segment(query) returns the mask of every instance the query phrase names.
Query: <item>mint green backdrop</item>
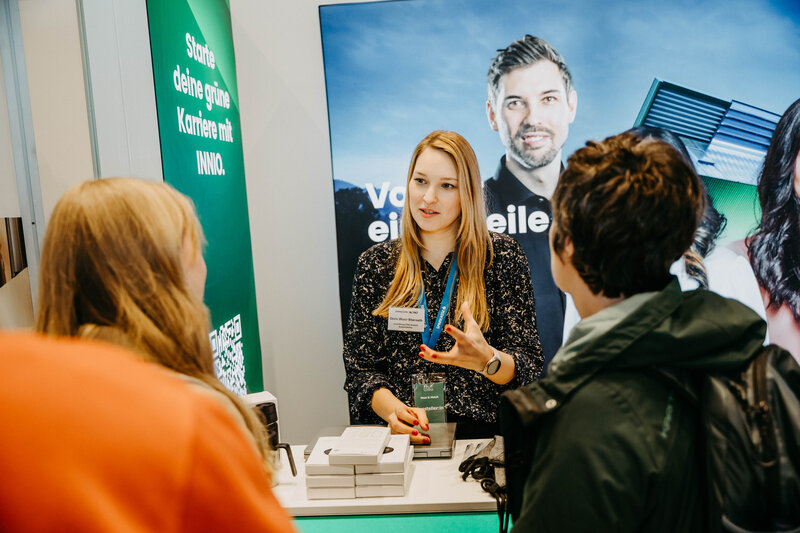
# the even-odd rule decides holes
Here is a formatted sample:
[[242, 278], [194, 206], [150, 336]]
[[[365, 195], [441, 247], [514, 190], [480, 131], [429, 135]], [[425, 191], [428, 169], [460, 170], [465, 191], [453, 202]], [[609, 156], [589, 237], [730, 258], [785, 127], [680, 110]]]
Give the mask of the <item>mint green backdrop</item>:
[[[204, 302], [210, 308], [213, 330], [209, 338], [215, 351], [215, 367], [220, 378], [227, 387], [238, 393], [249, 392], [263, 391], [263, 385], [248, 210], [241, 138], [238, 95], [229, 3], [224, 0], [147, 0], [147, 5], [164, 180], [194, 201], [207, 241], [204, 254], [208, 270]], [[186, 133], [179, 125], [180, 107], [185, 111], [183, 117], [192, 116], [230, 126], [233, 142]], [[200, 63], [187, 53], [187, 32], [201, 46], [207, 47], [214, 54], [215, 68]], [[175, 87], [175, 69], [202, 84], [202, 100]], [[206, 87], [215, 85], [229, 96], [229, 108], [214, 101], [209, 111], [206, 99]]]

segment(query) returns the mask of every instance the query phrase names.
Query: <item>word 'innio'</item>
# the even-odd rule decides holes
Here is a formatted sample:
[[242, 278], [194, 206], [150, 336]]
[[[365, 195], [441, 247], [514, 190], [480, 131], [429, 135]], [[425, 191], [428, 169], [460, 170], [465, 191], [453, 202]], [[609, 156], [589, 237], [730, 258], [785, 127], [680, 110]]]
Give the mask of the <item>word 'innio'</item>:
[[219, 153], [196, 150], [196, 155], [198, 174], [203, 175], [226, 175], [223, 166], [222, 158]]

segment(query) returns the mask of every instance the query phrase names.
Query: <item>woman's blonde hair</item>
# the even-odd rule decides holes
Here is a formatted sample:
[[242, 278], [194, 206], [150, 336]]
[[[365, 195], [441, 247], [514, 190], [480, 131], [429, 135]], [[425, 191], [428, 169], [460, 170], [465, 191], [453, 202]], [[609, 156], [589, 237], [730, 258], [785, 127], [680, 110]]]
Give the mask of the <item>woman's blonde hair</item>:
[[215, 375], [209, 338], [210, 322], [208, 312], [200, 297], [191, 290], [184, 275], [181, 252], [187, 241], [199, 255], [204, 242], [202, 230], [190, 200], [167, 185], [128, 178], [112, 178], [85, 182], [68, 190], [55, 206], [47, 228], [41, 259], [36, 331], [50, 335], [98, 338], [125, 346], [146, 359], [202, 382], [227, 398], [241, 415], [253, 437], [269, 472], [269, 445], [265, 428], [254, 412], [221, 384]]
[[401, 248], [392, 282], [383, 301], [372, 313], [377, 316], [387, 317], [390, 307], [416, 307], [422, 284], [420, 251], [423, 247], [419, 228], [412, 216], [409, 201], [408, 187], [420, 154], [427, 149], [440, 150], [450, 156], [456, 167], [461, 211], [457, 236], [459, 281], [458, 286], [457, 304], [451, 315], [455, 324], [461, 319], [460, 309], [463, 302], [469, 302], [473, 316], [483, 331], [488, 329], [490, 320], [487, 306], [484, 276], [488, 250], [489, 264], [491, 264], [493, 253], [486, 221], [481, 179], [476, 156], [471, 146], [460, 134], [448, 131], [434, 131], [425, 137], [414, 150], [409, 167], [402, 221], [402, 230], [399, 240]]

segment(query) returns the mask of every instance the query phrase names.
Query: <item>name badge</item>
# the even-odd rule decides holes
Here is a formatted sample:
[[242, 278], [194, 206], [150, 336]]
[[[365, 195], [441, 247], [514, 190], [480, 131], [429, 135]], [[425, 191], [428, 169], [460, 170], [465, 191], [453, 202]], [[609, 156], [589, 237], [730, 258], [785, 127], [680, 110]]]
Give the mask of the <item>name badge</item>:
[[414, 403], [415, 407], [423, 408], [426, 412], [429, 422], [446, 422], [445, 397], [445, 388], [446, 376], [442, 373], [433, 373], [429, 374], [414, 374], [412, 377], [412, 383]]
[[393, 331], [403, 331], [420, 333], [424, 331], [425, 323], [425, 319], [424, 310], [420, 308], [394, 307], [390, 307], [388, 319], [388, 330]]

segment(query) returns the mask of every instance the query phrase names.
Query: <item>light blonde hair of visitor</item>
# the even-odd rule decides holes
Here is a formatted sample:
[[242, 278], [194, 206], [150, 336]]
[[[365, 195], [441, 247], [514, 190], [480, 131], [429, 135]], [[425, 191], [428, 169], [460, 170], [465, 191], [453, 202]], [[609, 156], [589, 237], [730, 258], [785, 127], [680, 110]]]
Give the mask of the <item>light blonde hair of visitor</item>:
[[187, 239], [198, 254], [204, 243], [202, 230], [190, 200], [167, 185], [128, 178], [112, 178], [85, 182], [68, 190], [55, 206], [47, 228], [41, 259], [36, 331], [51, 335], [102, 339], [131, 349], [143, 358], [200, 381], [227, 398], [241, 415], [261, 454], [266, 472], [271, 472], [268, 438], [265, 428], [253, 410], [222, 385], [215, 375], [209, 337], [210, 323], [208, 310], [186, 283], [180, 254]]
[[[434, 131], [425, 137], [414, 150], [409, 167], [402, 221], [402, 231], [399, 239], [401, 248], [393, 279], [385, 297], [373, 315], [387, 317], [390, 307], [416, 307], [422, 284], [420, 252], [423, 247], [419, 229], [410, 212], [408, 188], [419, 156], [426, 148], [440, 150], [451, 157], [457, 170], [458, 188], [461, 206], [461, 213], [457, 235], [458, 251], [458, 286], [457, 305], [450, 315], [455, 317], [453, 324], [461, 319], [460, 306], [465, 302], [469, 302], [472, 313], [481, 330], [486, 331], [490, 322], [486, 298], [484, 271], [493, 258], [491, 242], [485, 219], [485, 211], [480, 174], [477, 159], [471, 146], [460, 134], [448, 131]], [[487, 265], [487, 250], [489, 261]]]

